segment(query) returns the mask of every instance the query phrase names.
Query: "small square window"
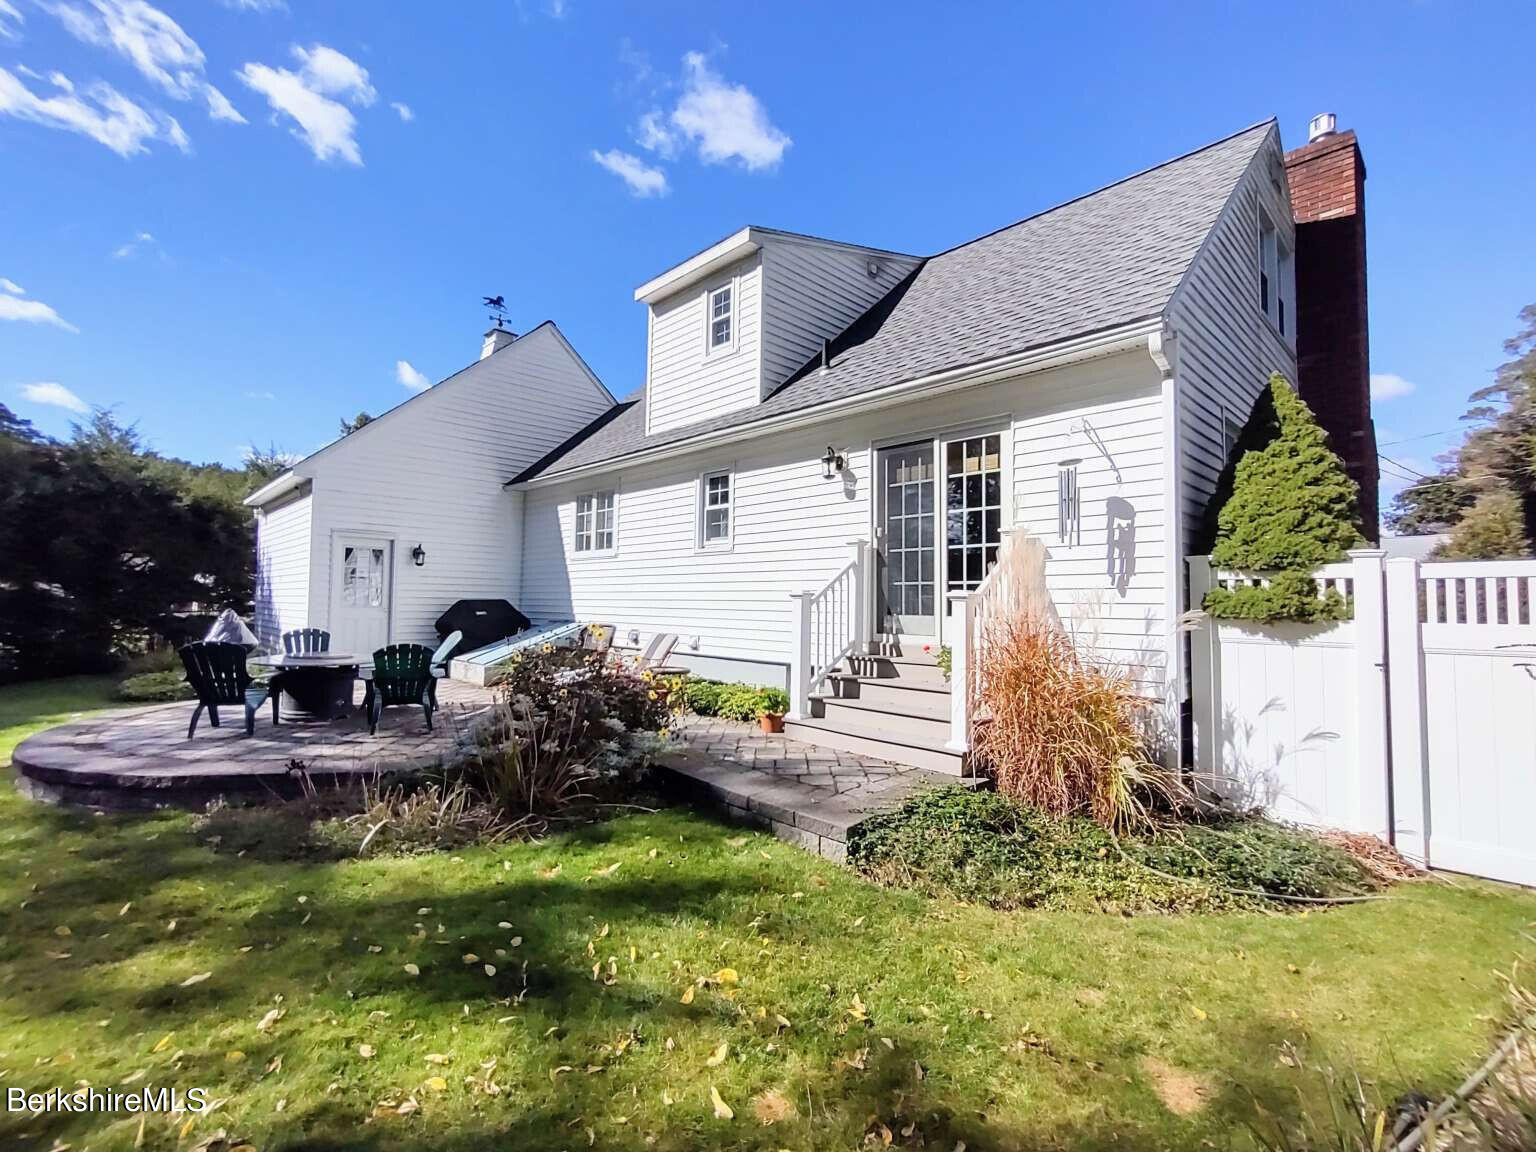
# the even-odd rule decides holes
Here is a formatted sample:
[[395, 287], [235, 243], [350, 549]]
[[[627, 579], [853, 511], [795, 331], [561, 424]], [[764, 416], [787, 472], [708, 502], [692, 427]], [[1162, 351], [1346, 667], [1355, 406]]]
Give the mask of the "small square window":
[[710, 350], [731, 345], [733, 337], [733, 320], [734, 298], [732, 286], [727, 285], [709, 293], [709, 346]]
[[730, 543], [732, 535], [732, 478], [730, 472], [719, 472], [705, 475], [701, 482], [701, 512], [700, 541], [703, 546], [716, 546]]
[[593, 552], [612, 551], [615, 546], [616, 535], [615, 516], [615, 496], [612, 490], [583, 494], [577, 498], [575, 509], [574, 532], [574, 551], [579, 552]]

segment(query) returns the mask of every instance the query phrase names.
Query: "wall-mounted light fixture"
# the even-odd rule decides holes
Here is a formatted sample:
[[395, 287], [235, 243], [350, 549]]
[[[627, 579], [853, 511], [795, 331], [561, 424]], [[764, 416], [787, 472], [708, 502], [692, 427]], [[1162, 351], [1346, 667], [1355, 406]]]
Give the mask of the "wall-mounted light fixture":
[[426, 555], [425, 549], [421, 543], [418, 543], [412, 550], [410, 554], [414, 565], [418, 567], [424, 566]]
[[840, 474], [846, 467], [846, 458], [829, 445], [821, 461], [824, 469], [824, 479], [832, 479], [835, 474]]

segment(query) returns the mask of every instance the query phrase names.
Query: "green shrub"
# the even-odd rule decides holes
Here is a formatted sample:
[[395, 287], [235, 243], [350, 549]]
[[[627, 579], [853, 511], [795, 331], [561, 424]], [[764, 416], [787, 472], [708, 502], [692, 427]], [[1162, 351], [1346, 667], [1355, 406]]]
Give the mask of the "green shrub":
[[740, 683], [723, 685], [719, 694], [718, 715], [725, 719], [741, 721], [751, 721], [756, 719], [759, 714], [759, 689], [754, 686]]
[[724, 686], [721, 682], [710, 680], [688, 678], [683, 690], [684, 702], [688, 710], [700, 716], [714, 716], [718, 714], [721, 694]]
[[1318, 599], [1310, 574], [1319, 566], [1344, 560], [1348, 550], [1364, 543], [1359, 528], [1359, 491], [1310, 410], [1283, 376], [1275, 373], [1259, 397], [1216, 488], [1210, 507], [1215, 509], [1214, 534], [1209, 510], [1206, 525], [1213, 568], [1284, 574], [1267, 588], [1211, 589], [1203, 605], [1212, 615], [1228, 618], [1313, 621], [1346, 618], [1350, 610], [1341, 598]]
[[1089, 819], [1051, 817], [1000, 794], [953, 786], [937, 789], [911, 799], [898, 811], [866, 820], [852, 831], [848, 862], [875, 880], [1000, 907], [1096, 907], [1127, 911], [1190, 911], [1265, 905], [1265, 894], [1327, 896], [1359, 893], [1371, 886], [1368, 878], [1345, 853], [1315, 837], [1254, 819], [1209, 826], [1184, 826], [1153, 839], [1113, 836]]
[[781, 716], [788, 711], [790, 702], [788, 694], [784, 690], [774, 687], [769, 687], [761, 690], [758, 699], [758, 709], [760, 714], [769, 714]]
[[116, 698], [123, 701], [138, 703], [153, 703], [189, 700], [196, 698], [182, 671], [160, 671], [143, 673], [129, 677], [119, 682], [115, 691]]

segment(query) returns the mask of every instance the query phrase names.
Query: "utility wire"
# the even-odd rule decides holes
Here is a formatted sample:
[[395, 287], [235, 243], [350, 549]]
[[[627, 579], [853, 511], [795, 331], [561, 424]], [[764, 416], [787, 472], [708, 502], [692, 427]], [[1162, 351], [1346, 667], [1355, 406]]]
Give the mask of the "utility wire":
[[1416, 436], [1380, 443], [1377, 447], [1393, 446], [1399, 444], [1408, 443], [1444, 435], [1449, 435], [1462, 429], [1449, 429], [1436, 432], [1428, 433]]

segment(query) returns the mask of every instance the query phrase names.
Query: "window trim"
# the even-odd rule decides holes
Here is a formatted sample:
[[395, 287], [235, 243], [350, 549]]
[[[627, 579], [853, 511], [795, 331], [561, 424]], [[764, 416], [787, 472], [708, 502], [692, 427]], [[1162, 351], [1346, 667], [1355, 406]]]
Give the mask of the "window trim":
[[[734, 548], [736, 477], [734, 465], [701, 471], [696, 485], [695, 550], [702, 552], [730, 551]], [[710, 480], [722, 476], [727, 479], [727, 500], [723, 506], [726, 510], [726, 535], [722, 538], [710, 540], [706, 538], [707, 513], [711, 510], [708, 500], [708, 485]]]
[[[703, 345], [705, 358], [731, 355], [738, 350], [740, 327], [740, 276], [734, 273], [724, 279], [709, 283], [703, 290]], [[729, 316], [731, 324], [729, 340], [717, 345], [712, 342], [713, 316], [713, 297], [719, 292], [729, 289], [731, 302]]]
[[[615, 555], [618, 550], [619, 528], [619, 491], [617, 486], [603, 488], [594, 488], [577, 493], [573, 500], [571, 545], [570, 554], [576, 558], [603, 557]], [[606, 547], [597, 547], [598, 532], [596, 523], [598, 510], [597, 500], [606, 495], [610, 501], [610, 544]], [[581, 527], [582, 503], [585, 499], [592, 501], [592, 525], [590, 531], [592, 547], [582, 548], [580, 544], [582, 533]]]
[[1271, 215], [1262, 204], [1258, 206], [1257, 251], [1258, 290], [1256, 304], [1273, 332], [1289, 347], [1295, 347], [1296, 310], [1294, 262], [1294, 244], [1287, 245]]

